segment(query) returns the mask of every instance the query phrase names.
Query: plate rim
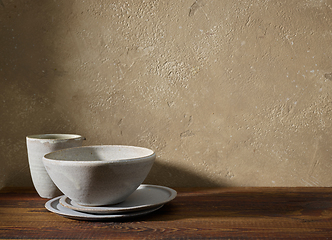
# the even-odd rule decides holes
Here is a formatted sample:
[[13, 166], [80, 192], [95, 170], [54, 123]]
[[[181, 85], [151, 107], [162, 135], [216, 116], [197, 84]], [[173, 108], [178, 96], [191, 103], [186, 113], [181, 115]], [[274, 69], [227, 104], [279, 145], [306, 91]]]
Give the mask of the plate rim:
[[108, 207], [103, 206], [99, 209], [96, 207], [83, 206], [81, 207], [72, 205], [66, 202], [68, 198], [71, 202], [72, 200], [68, 196], [64, 195], [60, 196], [59, 201], [60, 204], [64, 207], [73, 210], [86, 213], [97, 214], [107, 214], [126, 213], [138, 211], [145, 209], [149, 209], [153, 208], [162, 204], [165, 204], [173, 200], [177, 195], [177, 191], [171, 188], [163, 186], [158, 185], [146, 184], [141, 184], [137, 189], [144, 187], [146, 187], [158, 189], [162, 189], [168, 192], [170, 195], [168, 198], [162, 201], [151, 204], [147, 204], [138, 206], [128, 207], [116, 208], [115, 205]]
[[[115, 219], [119, 219], [130, 218], [138, 216], [145, 215], [158, 210], [164, 206], [163, 204], [156, 206], [153, 208], [147, 209], [140, 211], [125, 213], [120, 214], [122, 215], [116, 214], [96, 214], [77, 211], [73, 210], [74, 209], [69, 209], [63, 206], [59, 203], [59, 200], [61, 196], [59, 196], [50, 200], [45, 203], [45, 208], [49, 211], [57, 214], [61, 216], [66, 217], [73, 219], [80, 220], [100, 220]], [[58, 207], [59, 205], [64, 209], [65, 209], [70, 212], [65, 212], [54, 208], [52, 205], [55, 201]]]

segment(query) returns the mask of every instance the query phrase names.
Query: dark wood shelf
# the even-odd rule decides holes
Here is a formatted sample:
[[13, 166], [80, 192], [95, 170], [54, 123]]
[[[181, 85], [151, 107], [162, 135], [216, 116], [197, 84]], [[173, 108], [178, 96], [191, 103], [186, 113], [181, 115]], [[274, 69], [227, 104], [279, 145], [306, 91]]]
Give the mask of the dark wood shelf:
[[42, 199], [32, 189], [3, 189], [0, 193], [0, 239], [45, 239], [49, 238], [70, 239], [299, 239], [332, 239], [332, 188], [181, 188], [177, 188], [178, 196], [173, 200], [154, 213], [124, 221], [104, 221], [98, 222], [74, 220], [60, 216], [45, 209], [44, 205], [47, 199]]

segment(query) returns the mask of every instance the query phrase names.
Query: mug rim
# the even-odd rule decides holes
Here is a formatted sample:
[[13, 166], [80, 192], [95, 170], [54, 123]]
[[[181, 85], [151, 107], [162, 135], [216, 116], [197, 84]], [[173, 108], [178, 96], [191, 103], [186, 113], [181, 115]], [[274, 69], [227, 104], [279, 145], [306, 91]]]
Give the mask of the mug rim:
[[30, 135], [26, 136], [27, 139], [40, 140], [63, 140], [76, 139], [83, 138], [83, 136], [76, 134], [33, 134], [35, 135]]

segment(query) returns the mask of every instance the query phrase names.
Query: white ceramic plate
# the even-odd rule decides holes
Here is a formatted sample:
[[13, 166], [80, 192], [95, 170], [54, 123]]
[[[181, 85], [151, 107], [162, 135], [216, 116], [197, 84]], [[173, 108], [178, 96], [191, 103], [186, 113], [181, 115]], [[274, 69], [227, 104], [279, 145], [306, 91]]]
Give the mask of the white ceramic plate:
[[87, 213], [81, 212], [66, 208], [59, 203], [61, 196], [52, 199], [48, 201], [45, 205], [46, 209], [50, 211], [59, 215], [73, 219], [80, 220], [86, 220], [93, 221], [122, 219], [135, 217], [148, 214], [161, 208], [164, 205], [160, 205], [156, 207], [139, 211], [126, 213], [116, 214], [99, 214]]
[[88, 206], [83, 206], [78, 204], [66, 196], [62, 196], [59, 201], [61, 205], [69, 209], [88, 213], [101, 214], [107, 214], [126, 213], [148, 209], [151, 209], [164, 204], [172, 200], [176, 197], [177, 193], [176, 191], [170, 188], [162, 186], [154, 185], [149, 185], [143, 184], [123, 202], [115, 205], [103, 206], [94, 207]]

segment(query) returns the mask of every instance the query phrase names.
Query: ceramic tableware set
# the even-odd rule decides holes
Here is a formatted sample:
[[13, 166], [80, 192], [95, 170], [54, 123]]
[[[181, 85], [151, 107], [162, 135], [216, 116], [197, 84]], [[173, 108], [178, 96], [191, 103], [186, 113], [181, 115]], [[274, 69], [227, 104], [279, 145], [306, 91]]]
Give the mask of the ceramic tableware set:
[[85, 137], [73, 134], [44, 134], [42, 135], [34, 135], [26, 137], [30, 170], [34, 186], [41, 198], [51, 198], [45, 205], [46, 209], [59, 215], [75, 219], [88, 220], [118, 219], [138, 216], [147, 214], [157, 210], [166, 203], [174, 199], [177, 194], [175, 190], [163, 186], [142, 184], [153, 164], [156, 156], [152, 150], [145, 148], [133, 146], [115, 145], [81, 146]]

